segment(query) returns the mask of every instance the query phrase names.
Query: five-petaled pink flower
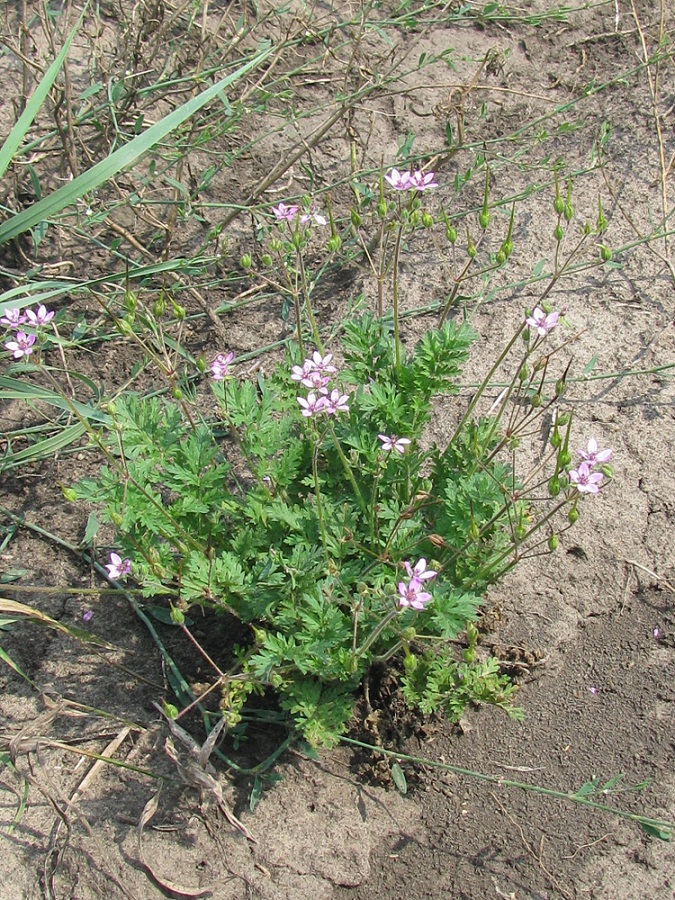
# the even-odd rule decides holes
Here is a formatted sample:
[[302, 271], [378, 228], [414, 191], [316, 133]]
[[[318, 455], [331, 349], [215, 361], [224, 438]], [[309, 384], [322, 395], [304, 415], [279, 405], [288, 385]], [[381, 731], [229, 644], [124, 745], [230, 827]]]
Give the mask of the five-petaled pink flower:
[[613, 449], [598, 450], [598, 445], [596, 439], [591, 438], [588, 443], [586, 450], [581, 449], [578, 451], [579, 455], [589, 467], [600, 465], [609, 461], [613, 454]]
[[384, 176], [386, 181], [397, 191], [410, 190], [413, 186], [411, 176], [409, 171], [400, 171], [396, 168], [393, 168], [389, 173]]
[[425, 174], [420, 170], [416, 170], [410, 177], [410, 186], [420, 191], [439, 187], [438, 183], [434, 181], [435, 174], [431, 172]]
[[107, 568], [109, 577], [114, 580], [118, 579], [129, 574], [131, 570], [131, 562], [129, 558], [123, 559], [117, 554], [111, 551], [110, 558], [110, 563], [105, 566]]
[[218, 354], [210, 365], [210, 369], [213, 379], [217, 381], [224, 380], [227, 376], [229, 371], [229, 367], [234, 358], [234, 353], [230, 351], [226, 354]]
[[28, 357], [33, 351], [33, 346], [36, 339], [34, 335], [28, 335], [21, 331], [16, 333], [16, 340], [6, 342], [4, 345], [6, 349], [10, 351], [15, 359], [19, 359], [24, 356]]
[[413, 568], [408, 561], [404, 562], [404, 566], [409, 577], [422, 581], [435, 578], [438, 575], [436, 571], [427, 569], [427, 562], [425, 558], [420, 558]]
[[272, 207], [272, 211], [276, 218], [279, 222], [283, 221], [292, 222], [299, 212], [299, 207], [296, 205], [287, 205], [282, 202], [276, 207]]
[[407, 584], [401, 581], [398, 585], [398, 590], [399, 594], [398, 601], [400, 607], [410, 607], [416, 610], [424, 610], [425, 606], [432, 598], [431, 593], [422, 590], [423, 583], [417, 579], [413, 579]]
[[26, 322], [26, 316], [17, 308], [9, 308], [4, 311], [3, 315], [0, 319], [0, 323], [13, 328], [17, 328]]
[[328, 415], [333, 415], [339, 412], [349, 412], [348, 399], [348, 395], [341, 394], [339, 390], [335, 389], [329, 394], [331, 395], [325, 397], [324, 408]]
[[308, 398], [296, 397], [297, 401], [301, 407], [301, 412], [303, 416], [308, 418], [322, 411], [326, 403], [326, 397], [317, 397], [314, 392], [310, 392], [307, 397]]
[[586, 462], [582, 462], [579, 466], [577, 470], [570, 470], [569, 475], [571, 483], [575, 485], [577, 489], [580, 493], [598, 493], [601, 485], [604, 479], [604, 475], [600, 472], [593, 472], [590, 465]]
[[36, 312], [31, 309], [26, 309], [26, 320], [34, 327], [42, 326], [48, 323], [54, 316], [54, 311], [49, 311], [42, 303]]
[[318, 212], [313, 204], [307, 208], [302, 212], [300, 220], [301, 224], [305, 224], [313, 220], [317, 224], [322, 226], [327, 224], [326, 218]]
[[534, 308], [531, 316], [526, 318], [526, 324], [537, 331], [540, 336], [544, 336], [550, 331], [558, 325], [559, 316], [559, 312], [554, 312], [547, 314], [538, 306]]
[[388, 453], [395, 451], [400, 454], [404, 454], [406, 445], [411, 444], [411, 440], [406, 438], [399, 438], [395, 435], [388, 436], [384, 434], [378, 434], [378, 438], [382, 441], [382, 450]]

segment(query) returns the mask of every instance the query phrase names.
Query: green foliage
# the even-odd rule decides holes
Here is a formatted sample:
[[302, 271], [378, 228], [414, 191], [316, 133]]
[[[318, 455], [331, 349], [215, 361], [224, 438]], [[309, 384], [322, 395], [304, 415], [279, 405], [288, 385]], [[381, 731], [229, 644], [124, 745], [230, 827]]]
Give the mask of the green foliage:
[[[511, 706], [513, 687], [492, 659], [475, 661], [475, 620], [485, 588], [499, 576], [508, 553], [518, 549], [512, 524], [530, 516], [524, 501], [514, 497], [516, 478], [499, 453], [504, 443], [494, 419], [466, 423], [449, 447], [423, 444], [424, 426], [433, 416], [436, 399], [456, 392], [455, 382], [475, 335], [467, 325], [448, 323], [424, 336], [410, 354], [396, 357], [394, 338], [383, 321], [366, 316], [345, 325], [340, 383], [355, 385], [347, 411], [303, 417], [296, 396], [307, 391], [290, 378], [291, 360], [254, 384], [232, 378], [211, 382], [220, 412], [212, 422], [186, 415], [180, 402], [127, 395], [108, 409], [113, 424], [105, 439], [109, 461], [97, 478], [81, 480], [68, 496], [104, 506], [104, 516], [116, 526], [120, 550], [132, 560], [132, 573], [146, 597], [163, 596], [181, 616], [193, 605], [229, 611], [250, 627], [250, 638], [239, 657], [239, 680], [227, 683], [222, 703], [230, 721], [237, 722], [248, 694], [272, 688], [296, 729], [313, 745], [332, 745], [345, 730], [352, 712], [354, 693], [372, 664], [405, 652], [404, 696], [425, 712], [443, 711], [455, 720], [469, 703], [493, 703], [516, 715]], [[400, 603], [399, 582], [413, 584], [405, 566], [423, 559], [438, 576], [415, 587], [432, 593], [419, 609]], [[470, 646], [462, 661], [455, 661], [448, 644], [466, 631]], [[378, 433], [408, 438], [404, 453], [384, 449]]]

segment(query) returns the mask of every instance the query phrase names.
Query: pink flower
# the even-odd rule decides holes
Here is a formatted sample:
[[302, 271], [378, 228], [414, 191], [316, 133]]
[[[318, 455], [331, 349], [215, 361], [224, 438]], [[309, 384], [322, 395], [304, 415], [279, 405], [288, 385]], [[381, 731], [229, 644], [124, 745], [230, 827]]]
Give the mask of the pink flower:
[[411, 444], [411, 440], [406, 438], [399, 438], [395, 435], [389, 436], [383, 434], [379, 434], [378, 437], [382, 442], [382, 450], [388, 453], [395, 451], [401, 454], [404, 454], [406, 445]]
[[0, 319], [0, 323], [13, 328], [17, 328], [26, 322], [26, 318], [18, 308], [9, 308], [4, 310], [4, 315]]
[[613, 449], [598, 450], [598, 445], [596, 439], [592, 438], [588, 441], [587, 450], [579, 450], [578, 452], [581, 458], [586, 462], [589, 467], [605, 463], [613, 456]]
[[131, 564], [130, 559], [127, 558], [123, 560], [118, 554], [111, 552], [110, 557], [110, 563], [106, 565], [109, 577], [114, 580], [118, 579], [129, 574], [131, 570]]
[[30, 309], [26, 309], [26, 317], [28, 322], [34, 327], [42, 326], [48, 323], [54, 316], [54, 311], [49, 311], [42, 303], [36, 312]]
[[526, 318], [526, 324], [532, 328], [536, 329], [540, 336], [544, 336], [550, 331], [558, 325], [559, 313], [555, 312], [547, 314], [539, 307], [535, 307], [531, 316]]
[[599, 492], [604, 476], [601, 472], [592, 472], [590, 465], [586, 462], [582, 462], [579, 466], [577, 470], [571, 470], [569, 473], [571, 483], [575, 485], [580, 493], [588, 493], [595, 494]]
[[219, 381], [223, 380], [227, 377], [230, 365], [234, 358], [234, 353], [230, 351], [226, 354], [218, 354], [210, 365], [211, 374], [214, 380]]
[[440, 185], [434, 181], [434, 173], [430, 172], [425, 174], [421, 170], [417, 170], [410, 176], [411, 186], [422, 192], [427, 189], [437, 188]]
[[384, 176], [385, 179], [394, 189], [399, 191], [408, 190], [414, 187], [410, 173], [407, 170], [402, 172], [395, 168], [393, 168], [389, 173]]
[[284, 203], [280, 203], [277, 207], [272, 207], [272, 211], [276, 218], [279, 222], [283, 221], [292, 222], [299, 212], [299, 207], [296, 205], [289, 206]]
[[328, 415], [333, 415], [339, 412], [349, 412], [348, 399], [349, 401], [348, 395], [342, 395], [339, 390], [334, 389], [329, 396], [325, 397], [324, 407]]
[[335, 366], [331, 365], [331, 361], [333, 357], [332, 354], [328, 354], [323, 358], [318, 351], [314, 351], [310, 362], [309, 358], [306, 362], [311, 364], [315, 369], [322, 372], [331, 374], [338, 372]]
[[398, 601], [400, 607], [410, 607], [416, 610], [424, 610], [426, 604], [432, 600], [432, 595], [428, 592], [422, 590], [423, 584], [419, 579], [414, 578], [407, 584], [401, 581], [398, 585], [398, 590], [399, 594]]
[[5, 342], [4, 347], [12, 353], [15, 359], [19, 359], [23, 356], [27, 357], [32, 353], [34, 344], [36, 339], [35, 335], [28, 335], [21, 331], [16, 333], [16, 340]]
[[88, 622], [92, 619], [93, 615], [93, 610], [89, 609], [82, 614], [82, 618], [83, 622], [87, 623]]
[[303, 416], [308, 418], [322, 411], [325, 406], [327, 401], [325, 397], [317, 397], [314, 392], [310, 392], [306, 398], [296, 397], [297, 401], [302, 408], [301, 412]]
[[432, 570], [427, 570], [427, 563], [425, 558], [422, 558], [415, 564], [414, 569], [408, 561], [404, 562], [404, 566], [409, 577], [421, 581], [432, 579], [437, 576], [437, 572]]
[[327, 393], [325, 389], [330, 380], [329, 375], [338, 371], [332, 364], [331, 366], [332, 354], [328, 354], [324, 357], [316, 350], [312, 357], [305, 360], [302, 366], [293, 365], [291, 373], [291, 380], [298, 381], [304, 386], [312, 390], [319, 390]]
[[303, 212], [300, 219], [301, 224], [305, 224], [313, 220], [317, 224], [322, 226], [327, 224], [327, 221], [324, 216], [317, 212], [315, 207], [313, 204], [306, 208]]

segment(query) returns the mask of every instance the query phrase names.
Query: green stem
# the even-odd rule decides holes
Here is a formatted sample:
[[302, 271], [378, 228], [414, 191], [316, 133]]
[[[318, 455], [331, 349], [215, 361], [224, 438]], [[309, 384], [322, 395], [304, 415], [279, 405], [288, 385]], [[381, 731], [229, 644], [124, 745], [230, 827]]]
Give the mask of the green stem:
[[387, 613], [385, 617], [380, 621], [362, 645], [355, 651], [354, 656], [357, 659], [365, 654], [375, 641], [377, 640], [384, 630], [399, 613], [398, 607], [395, 607]]
[[543, 795], [589, 807], [604, 812], [610, 813], [648, 827], [669, 832], [675, 832], [675, 823], [651, 818], [592, 801], [580, 795], [547, 788], [540, 786], [511, 780], [487, 774], [426, 758], [404, 754], [378, 746], [374, 746], [357, 740], [345, 737], [339, 737], [343, 743], [371, 750], [394, 758], [422, 765], [441, 769], [499, 786], [509, 787]]
[[322, 543], [325, 551], [327, 548], [327, 541], [322, 506], [320, 486], [318, 472], [318, 457], [320, 446], [317, 441], [314, 448], [312, 461], [314, 481], [316, 499], [317, 503], [317, 513], [320, 527]]
[[304, 297], [313, 337], [317, 348], [321, 355], [324, 355], [317, 325], [312, 308], [309, 287], [307, 281], [302, 253], [298, 250], [297, 255], [297, 259], [300, 272]]
[[343, 466], [353, 488], [357, 500], [364, 516], [368, 519], [368, 510], [349, 463], [342, 449], [334, 429], [332, 422], [329, 422], [329, 430], [333, 439], [334, 445], [343, 464]]
[[397, 381], [400, 372], [401, 364], [401, 354], [399, 328], [398, 292], [399, 282], [399, 264], [400, 248], [403, 231], [403, 226], [399, 224], [396, 240], [393, 263], [393, 317], [395, 352], [395, 361]]

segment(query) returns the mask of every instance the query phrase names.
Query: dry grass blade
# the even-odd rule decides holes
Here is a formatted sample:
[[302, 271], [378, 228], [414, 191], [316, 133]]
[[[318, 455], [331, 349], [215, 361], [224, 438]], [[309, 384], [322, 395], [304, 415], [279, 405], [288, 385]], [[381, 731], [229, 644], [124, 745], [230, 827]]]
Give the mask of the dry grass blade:
[[137, 849], [139, 861], [155, 883], [163, 890], [180, 897], [193, 898], [200, 897], [212, 892], [216, 885], [200, 888], [189, 888], [183, 887], [166, 878], [160, 878], [144, 857], [142, 841], [144, 828], [152, 819], [158, 810], [161, 787], [145, 805], [137, 826]]

